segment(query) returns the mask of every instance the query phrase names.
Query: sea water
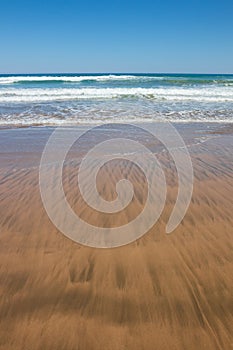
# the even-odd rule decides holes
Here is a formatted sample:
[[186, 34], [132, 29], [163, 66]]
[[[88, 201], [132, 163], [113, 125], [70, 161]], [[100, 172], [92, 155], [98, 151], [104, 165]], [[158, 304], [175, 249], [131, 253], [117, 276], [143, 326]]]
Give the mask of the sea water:
[[77, 125], [82, 124], [151, 122], [161, 120], [166, 120], [174, 122], [233, 122], [233, 75], [160, 74], [39, 74], [25, 75], [0, 75], [0, 125]]

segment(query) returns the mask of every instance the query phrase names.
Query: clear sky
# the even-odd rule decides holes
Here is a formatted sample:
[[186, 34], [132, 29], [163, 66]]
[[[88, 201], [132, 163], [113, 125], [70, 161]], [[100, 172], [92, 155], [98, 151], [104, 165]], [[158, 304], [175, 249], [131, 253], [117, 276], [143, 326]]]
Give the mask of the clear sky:
[[0, 73], [85, 72], [168, 72], [233, 73], [233, 0], [134, 0], [111, 0], [107, 1], [87, 0], [0, 0]]

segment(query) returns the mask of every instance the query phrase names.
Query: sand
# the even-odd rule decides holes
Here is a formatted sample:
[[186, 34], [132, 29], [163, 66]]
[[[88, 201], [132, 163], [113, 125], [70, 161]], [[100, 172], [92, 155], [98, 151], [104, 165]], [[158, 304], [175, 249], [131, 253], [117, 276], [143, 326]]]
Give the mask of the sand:
[[[179, 227], [170, 235], [165, 234], [165, 227], [176, 199], [177, 191], [177, 178], [175, 168], [167, 153], [157, 153], [165, 171], [168, 187], [166, 204], [160, 219], [149, 232], [137, 241], [122, 247], [111, 249], [94, 249], [72, 242], [57, 230], [47, 216], [41, 201], [38, 182], [39, 174], [38, 170], [41, 153], [46, 140], [51, 132], [50, 128], [0, 130], [0, 233], [0, 349], [9, 350], [45, 349], [88, 350], [152, 350], [233, 349], [232, 325], [233, 321], [233, 302], [232, 298], [233, 282], [232, 264], [233, 252], [232, 232], [233, 222], [233, 161], [232, 157], [233, 141], [232, 128], [215, 126], [210, 130], [204, 125], [180, 126], [180, 132], [188, 143], [194, 169], [194, 192], [188, 212]], [[124, 161], [114, 162], [104, 168], [98, 182], [100, 193], [107, 199], [115, 198], [114, 184], [124, 170], [136, 187], [136, 193], [132, 204], [120, 215], [103, 215], [85, 206], [80, 197], [75, 176], [80, 158], [85, 151], [86, 146], [81, 150], [71, 152], [64, 167], [64, 188], [70, 203], [76, 212], [86, 220], [103, 227], [120, 225], [136, 216], [144, 206], [146, 192], [145, 179], [138, 169]]]

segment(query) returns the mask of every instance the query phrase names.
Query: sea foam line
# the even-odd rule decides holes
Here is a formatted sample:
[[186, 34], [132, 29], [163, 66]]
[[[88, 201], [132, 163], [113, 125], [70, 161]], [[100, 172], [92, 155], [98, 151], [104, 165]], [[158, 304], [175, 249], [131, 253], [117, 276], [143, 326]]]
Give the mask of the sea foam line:
[[139, 78], [137, 76], [129, 75], [103, 75], [95, 76], [89, 75], [91, 76], [16, 76], [4, 77], [0, 77], [0, 84], [10, 84], [24, 82], [51, 82], [55, 81], [60, 82], [73, 82], [92, 81], [98, 81], [119, 80], [128, 80], [135, 79]]
[[144, 98], [153, 100], [178, 101], [188, 101], [211, 102], [233, 102], [233, 90], [230, 88], [205, 88], [201, 89], [191, 88], [132, 88], [75, 88], [49, 88], [41, 89], [43, 88], [19, 89], [10, 88], [8, 89], [2, 88], [0, 91], [0, 103], [17, 102], [34, 102], [59, 101], [85, 99], [105, 99], [131, 97]]

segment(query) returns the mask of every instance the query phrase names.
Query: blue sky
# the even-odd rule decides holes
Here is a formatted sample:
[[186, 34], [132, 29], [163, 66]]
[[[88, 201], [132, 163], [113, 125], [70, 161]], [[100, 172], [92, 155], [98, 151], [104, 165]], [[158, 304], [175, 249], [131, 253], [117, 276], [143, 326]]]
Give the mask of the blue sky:
[[233, 73], [233, 0], [198, 0], [194, 1], [164, 0], [122, 1], [66, 0], [0, 0], [0, 73], [84, 72], [174, 72], [215, 73]]

